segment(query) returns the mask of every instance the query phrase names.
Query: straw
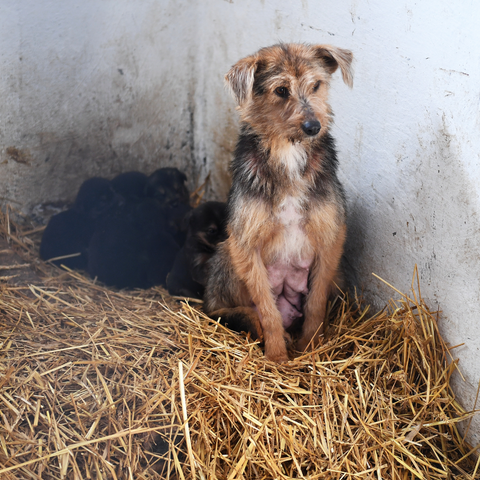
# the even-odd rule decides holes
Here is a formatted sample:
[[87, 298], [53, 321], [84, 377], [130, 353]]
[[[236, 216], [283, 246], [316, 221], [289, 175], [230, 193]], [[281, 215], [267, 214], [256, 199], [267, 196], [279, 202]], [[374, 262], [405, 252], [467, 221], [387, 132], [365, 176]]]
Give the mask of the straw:
[[261, 344], [231, 331], [203, 314], [198, 303], [180, 302], [159, 287], [147, 290], [115, 291], [95, 283], [78, 272], [63, 270], [38, 260], [36, 231], [28, 242], [22, 232], [34, 230], [33, 225], [17, 225], [10, 210], [7, 228], [2, 215], [0, 231], [17, 239], [9, 244], [33, 268], [38, 280], [28, 284], [4, 282], [0, 286], [0, 478], [65, 479], [283, 479], [297, 478], [320, 479], [420, 479], [479, 478], [476, 449], [467, 444], [457, 428], [476, 413], [463, 410], [451, 389], [450, 378], [458, 363], [449, 361], [449, 351], [437, 328], [438, 312], [431, 312], [421, 296], [418, 286], [406, 295], [397, 290], [385, 309], [375, 315], [357, 299], [337, 299], [330, 307], [330, 321], [322, 345], [280, 365], [265, 360]]

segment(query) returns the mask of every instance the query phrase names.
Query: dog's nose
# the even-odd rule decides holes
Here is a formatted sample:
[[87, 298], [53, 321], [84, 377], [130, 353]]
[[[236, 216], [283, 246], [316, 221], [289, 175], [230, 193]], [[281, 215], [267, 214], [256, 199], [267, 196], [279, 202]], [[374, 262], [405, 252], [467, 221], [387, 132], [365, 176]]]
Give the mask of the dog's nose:
[[321, 128], [321, 123], [317, 120], [309, 120], [305, 122], [300, 126], [306, 135], [313, 136], [318, 134]]

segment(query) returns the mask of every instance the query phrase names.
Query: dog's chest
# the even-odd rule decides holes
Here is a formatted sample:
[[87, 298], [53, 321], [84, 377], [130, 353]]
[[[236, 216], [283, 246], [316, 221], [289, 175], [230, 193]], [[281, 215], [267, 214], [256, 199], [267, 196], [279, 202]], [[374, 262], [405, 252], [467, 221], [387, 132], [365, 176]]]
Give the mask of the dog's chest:
[[281, 262], [290, 264], [304, 268], [309, 266], [311, 258], [311, 245], [305, 231], [306, 217], [302, 204], [304, 201], [302, 197], [287, 196], [280, 204], [276, 213], [276, 220], [279, 226], [279, 233], [281, 240], [278, 246], [279, 250], [276, 256]]

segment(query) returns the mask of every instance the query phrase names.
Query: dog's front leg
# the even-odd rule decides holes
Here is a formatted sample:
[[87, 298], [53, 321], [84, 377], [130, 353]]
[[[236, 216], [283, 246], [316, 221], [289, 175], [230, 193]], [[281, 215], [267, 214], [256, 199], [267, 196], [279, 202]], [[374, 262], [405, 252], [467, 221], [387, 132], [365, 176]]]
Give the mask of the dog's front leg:
[[240, 244], [230, 237], [228, 241], [229, 245], [229, 251], [233, 266], [238, 277], [243, 281], [258, 312], [263, 331], [265, 346], [265, 356], [270, 360], [279, 363], [285, 362], [289, 360], [286, 347], [282, 317], [276, 305], [275, 299], [270, 286], [267, 270], [262, 260], [259, 247], [253, 250], [243, 248]]
[[323, 334], [325, 329], [327, 301], [338, 277], [338, 272], [346, 234], [346, 228], [343, 224], [338, 230], [335, 240], [327, 246], [323, 244], [319, 246], [317, 255], [309, 277], [309, 292], [306, 298], [304, 309], [304, 322], [301, 335], [297, 342], [296, 349], [303, 352], [312, 341], [314, 347], [319, 343], [319, 339]]
[[329, 282], [325, 275], [325, 266], [320, 258], [311, 270], [310, 279], [310, 285], [309, 292], [305, 301], [304, 308], [304, 321], [301, 334], [297, 342], [296, 347], [297, 351], [303, 351], [309, 346], [310, 342], [315, 346], [319, 343], [320, 338], [323, 334], [325, 327], [325, 317], [329, 288]]

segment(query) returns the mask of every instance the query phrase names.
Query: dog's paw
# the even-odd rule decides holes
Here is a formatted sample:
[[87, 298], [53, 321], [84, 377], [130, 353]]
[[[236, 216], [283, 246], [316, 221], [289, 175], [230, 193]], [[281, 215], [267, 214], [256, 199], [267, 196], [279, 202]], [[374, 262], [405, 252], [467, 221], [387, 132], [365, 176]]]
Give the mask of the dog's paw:
[[288, 362], [290, 360], [287, 353], [274, 355], [266, 353], [266, 359], [272, 361], [272, 362], [280, 364]]
[[276, 363], [284, 363], [289, 361], [289, 359], [285, 343], [282, 338], [279, 342], [273, 343], [266, 343], [265, 348], [265, 357], [269, 360]]

